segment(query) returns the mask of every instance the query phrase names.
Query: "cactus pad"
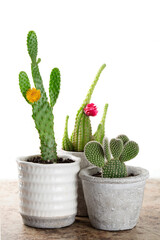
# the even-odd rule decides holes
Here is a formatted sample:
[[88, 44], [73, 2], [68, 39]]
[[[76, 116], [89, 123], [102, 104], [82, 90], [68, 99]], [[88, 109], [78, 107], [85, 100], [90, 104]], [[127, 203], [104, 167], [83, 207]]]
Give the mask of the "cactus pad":
[[110, 148], [113, 158], [118, 159], [121, 153], [122, 153], [123, 147], [123, 143], [121, 139], [117, 139], [113, 138], [115, 139], [111, 139], [110, 144]]
[[126, 177], [127, 175], [127, 171], [126, 167], [124, 163], [120, 161], [115, 159], [111, 159], [111, 160], [107, 162], [103, 168], [103, 177], [106, 178], [119, 178]]
[[21, 92], [23, 96], [26, 100], [28, 103], [27, 97], [26, 99], [26, 94], [27, 92], [31, 87], [29, 79], [26, 73], [25, 72], [21, 71], [19, 75], [19, 85]]
[[125, 135], [122, 134], [118, 136], [117, 139], [121, 139], [123, 141], [123, 145], [125, 145], [129, 140], [129, 138]]
[[99, 167], [103, 167], [105, 163], [105, 161], [103, 149], [100, 143], [99, 143], [95, 141], [90, 141], [92, 142], [87, 143], [85, 147], [85, 155], [88, 161], [93, 164]]
[[133, 141], [128, 141], [130, 142], [127, 142], [124, 146], [123, 152], [122, 153], [119, 159], [121, 160], [119, 161], [125, 162], [123, 161], [127, 161], [133, 158], [137, 155], [139, 151], [139, 147], [137, 143]]
[[59, 94], [60, 88], [60, 72], [58, 68], [54, 68], [51, 73], [50, 76], [49, 90], [50, 102], [51, 107], [53, 107], [55, 104]]

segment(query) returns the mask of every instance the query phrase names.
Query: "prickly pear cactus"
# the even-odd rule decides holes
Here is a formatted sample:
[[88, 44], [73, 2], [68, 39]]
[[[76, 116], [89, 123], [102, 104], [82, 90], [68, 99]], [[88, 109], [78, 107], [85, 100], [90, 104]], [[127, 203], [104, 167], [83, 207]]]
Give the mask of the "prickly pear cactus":
[[31, 59], [31, 69], [33, 80], [35, 87], [34, 89], [31, 89], [31, 85], [28, 77], [25, 72], [20, 72], [19, 77], [19, 84], [21, 92], [24, 97], [28, 103], [32, 105], [32, 116], [35, 122], [36, 129], [38, 130], [41, 145], [40, 147], [42, 160], [46, 161], [51, 160], [56, 162], [57, 158], [57, 152], [55, 139], [54, 132], [54, 117], [52, 112], [54, 104], [55, 104], [59, 94], [60, 86], [60, 73], [58, 68], [54, 68], [51, 72], [50, 77], [49, 89], [50, 103], [49, 103], [43, 84], [41, 76], [39, 71], [39, 67], [40, 59], [37, 59], [38, 45], [36, 33], [33, 31], [29, 31], [27, 38], [27, 47], [29, 55]]
[[[127, 177], [127, 170], [125, 165], [124, 162], [129, 160], [133, 158], [137, 155], [139, 151], [139, 147], [137, 143], [133, 141], [130, 141], [127, 136], [123, 135], [119, 135], [117, 138], [111, 139], [110, 144], [107, 138], [104, 138], [103, 142], [103, 146], [99, 143], [95, 141], [92, 141], [86, 144], [84, 152], [86, 157], [88, 161], [97, 166], [102, 168], [102, 176], [105, 178], [116, 178]], [[111, 153], [113, 158], [111, 160]], [[107, 161], [106, 163], [105, 159], [106, 157]]]
[[[65, 127], [64, 134], [62, 142], [62, 146], [63, 150], [70, 151], [76, 151], [80, 152], [84, 151], [84, 146], [90, 141], [94, 139], [100, 142], [102, 142], [104, 136], [105, 128], [105, 119], [107, 111], [108, 105], [107, 103], [105, 106], [103, 116], [97, 132], [92, 137], [92, 129], [89, 115], [86, 115], [84, 111], [85, 108], [90, 102], [92, 94], [101, 74], [103, 70], [106, 66], [104, 63], [99, 70], [91, 86], [83, 103], [78, 111], [76, 116], [74, 130], [72, 134], [70, 141], [68, 137], [68, 133], [67, 131], [66, 133], [66, 128], [68, 132], [68, 126], [67, 128], [65, 124]], [[68, 125], [68, 120], [67, 123]]]

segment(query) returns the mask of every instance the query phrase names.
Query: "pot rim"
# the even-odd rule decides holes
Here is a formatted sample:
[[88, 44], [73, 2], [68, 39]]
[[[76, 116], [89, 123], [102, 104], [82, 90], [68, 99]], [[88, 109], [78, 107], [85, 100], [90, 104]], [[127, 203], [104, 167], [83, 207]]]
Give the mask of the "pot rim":
[[41, 167], [45, 168], [46, 167], [54, 168], [55, 166], [59, 168], [63, 167], [64, 166], [66, 167], [67, 166], [71, 167], [76, 165], [79, 164], [80, 164], [81, 159], [78, 157], [73, 156], [69, 154], [58, 153], [58, 157], [65, 158], [69, 158], [75, 162], [67, 163], [61, 163], [55, 164], [57, 163], [49, 164], [44, 164], [29, 162], [26, 161], [27, 159], [33, 157], [40, 156], [40, 154], [37, 154], [25, 156], [21, 156], [17, 157], [16, 161], [17, 163], [21, 163], [25, 165], [27, 165]]
[[75, 151], [69, 151], [61, 149], [60, 151], [63, 153], [63, 152], [70, 153], [82, 154], [83, 153], [84, 155], [84, 151], [79, 151], [81, 152]]
[[140, 182], [145, 181], [149, 176], [149, 171], [143, 168], [139, 167], [130, 166], [126, 166], [128, 171], [131, 173], [133, 172], [138, 175], [129, 177], [119, 178], [102, 178], [93, 176], [91, 175], [97, 173], [97, 171], [100, 171], [100, 168], [94, 166], [90, 166], [90, 167], [85, 168], [80, 171], [79, 176], [81, 179], [87, 181], [96, 183], [109, 184], [124, 184]]

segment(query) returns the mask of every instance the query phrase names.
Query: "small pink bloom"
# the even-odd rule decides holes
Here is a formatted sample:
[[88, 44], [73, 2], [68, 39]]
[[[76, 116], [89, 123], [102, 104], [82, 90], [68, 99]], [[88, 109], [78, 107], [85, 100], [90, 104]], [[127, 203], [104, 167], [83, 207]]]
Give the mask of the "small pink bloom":
[[98, 112], [97, 107], [92, 103], [89, 104], [88, 103], [84, 109], [84, 113], [88, 116], [96, 116]]

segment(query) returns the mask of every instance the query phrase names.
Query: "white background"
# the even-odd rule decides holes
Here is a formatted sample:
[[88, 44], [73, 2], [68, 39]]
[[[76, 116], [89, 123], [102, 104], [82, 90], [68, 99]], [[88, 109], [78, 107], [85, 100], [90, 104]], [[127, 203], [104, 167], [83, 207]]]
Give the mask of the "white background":
[[72, 0], [42, 1], [33, 0], [21, 1], [16, 0], [12, 1], [1, 1], [0, 12], [0, 60], [0, 80], [1, 84], [0, 97], [1, 110], [0, 119], [0, 135], [1, 139], [0, 150], [0, 178], [6, 179], [11, 178], [17, 178], [17, 168], [15, 160], [17, 156], [39, 153], [39, 139], [33, 123], [31, 108], [22, 97], [18, 85], [18, 75], [21, 70], [27, 71], [31, 82], [30, 59], [27, 53], [26, 42], [26, 37], [29, 30], [33, 30], [37, 33], [39, 45], [39, 56], [42, 60], [39, 66], [46, 90], [48, 89], [50, 71], [54, 67], [58, 67], [61, 72], [61, 89], [58, 101], [54, 109], [55, 121], [55, 135], [60, 149], [66, 115], [70, 114], [69, 125], [69, 131], [72, 132], [76, 113], [82, 102], [99, 68], [104, 62], [108, 65], [103, 72], [93, 94], [92, 101], [98, 106], [99, 112], [98, 116], [91, 119], [94, 132], [101, 118], [105, 102], [109, 103], [109, 107], [106, 122], [106, 135], [110, 138], [115, 137], [121, 133], [127, 134], [132, 140], [138, 141], [140, 148], [140, 153], [135, 159], [130, 161], [130, 165], [141, 166], [148, 169], [151, 177], [160, 177], [160, 60], [160, 0], [150, 0], [116, 0], [92, 0], [70, 1]]

